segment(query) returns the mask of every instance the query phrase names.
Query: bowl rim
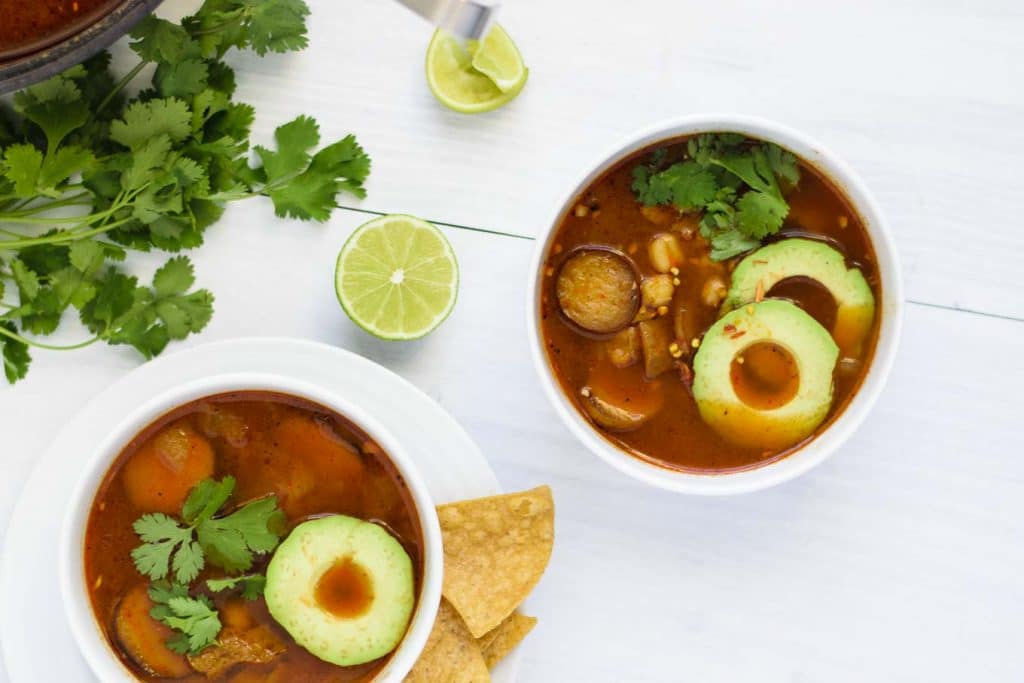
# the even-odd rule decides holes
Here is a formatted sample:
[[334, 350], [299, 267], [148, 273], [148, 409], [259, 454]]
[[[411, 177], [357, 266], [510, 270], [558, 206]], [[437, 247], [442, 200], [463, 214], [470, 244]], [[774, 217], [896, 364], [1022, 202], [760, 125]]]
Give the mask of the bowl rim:
[[[559, 196], [547, 215], [549, 223], [536, 240], [527, 289], [527, 328], [533, 365], [549, 402], [570, 431], [593, 453], [618, 470], [648, 485], [676, 492], [701, 495], [727, 495], [755, 491], [777, 485], [801, 475], [829, 458], [861, 425], [880, 396], [894, 364], [902, 328], [904, 297], [902, 274], [892, 235], [879, 205], [858, 175], [843, 160], [818, 142], [788, 126], [754, 116], [726, 113], [704, 113], [666, 119], [624, 137], [586, 166]], [[586, 420], [563, 392], [548, 361], [540, 326], [540, 293], [544, 278], [542, 264], [563, 216], [581, 192], [606, 171], [631, 154], [658, 142], [689, 135], [712, 132], [735, 132], [781, 145], [823, 174], [842, 191], [864, 223], [876, 255], [881, 282], [880, 329], [874, 355], [861, 384], [842, 413], [811, 441], [783, 458], [744, 470], [700, 473], [668, 468], [631, 454], [607, 440]]]
[[194, 400], [235, 391], [271, 391], [307, 399], [326, 407], [350, 420], [381, 446], [407, 485], [419, 519], [423, 542], [423, 574], [416, 608], [403, 639], [374, 680], [383, 681], [400, 680], [412, 668], [425, 646], [440, 604], [443, 569], [442, 538], [435, 505], [423, 478], [405, 447], [364, 410], [337, 391], [277, 374], [234, 372], [181, 383], [159, 394], [124, 417], [89, 456], [66, 508], [61, 527], [58, 565], [60, 588], [68, 622], [79, 650], [99, 680], [133, 682], [138, 680], [113, 651], [93, 611], [85, 580], [83, 561], [85, 531], [91, 506], [99, 487], [111, 464], [136, 435], [167, 412]]
[[109, 6], [98, 8], [96, 14], [78, 24], [72, 29], [56, 31], [52, 37], [32, 44], [0, 61], [0, 95], [15, 91], [54, 76], [84, 61], [111, 45], [127, 33], [161, 4], [164, 0], [122, 0]]

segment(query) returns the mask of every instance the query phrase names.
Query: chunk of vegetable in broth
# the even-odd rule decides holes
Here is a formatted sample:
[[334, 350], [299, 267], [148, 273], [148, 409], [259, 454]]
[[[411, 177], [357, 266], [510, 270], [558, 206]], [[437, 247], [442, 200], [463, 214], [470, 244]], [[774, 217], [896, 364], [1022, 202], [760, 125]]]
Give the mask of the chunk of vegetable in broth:
[[180, 422], [166, 428], [142, 447], [124, 466], [123, 477], [126, 492], [133, 505], [140, 510], [148, 512], [160, 512], [173, 515], [178, 513], [192, 488], [201, 481], [212, 476], [214, 469], [214, 452], [208, 440], [195, 432], [187, 423]]
[[669, 348], [672, 341], [672, 335], [670, 323], [664, 318], [659, 318], [638, 323], [644, 359], [644, 374], [650, 380], [673, 368], [673, 360]]
[[630, 326], [616, 334], [612, 339], [608, 341], [606, 346], [610, 361], [616, 368], [626, 368], [640, 361], [640, 334], [636, 326]]
[[175, 632], [150, 616], [150, 611], [155, 605], [148, 595], [146, 584], [137, 584], [122, 597], [117, 606], [114, 621], [116, 637], [129, 658], [143, 670], [154, 676], [170, 678], [179, 678], [193, 672], [185, 657], [170, 650], [165, 643], [173, 637]]
[[622, 329], [632, 321], [639, 304], [639, 293], [635, 270], [623, 255], [604, 249], [583, 249], [570, 256], [561, 267], [556, 285], [556, 293], [560, 308], [567, 318], [580, 327], [593, 333], [611, 333]]
[[669, 304], [672, 300], [675, 289], [672, 276], [668, 274], [661, 274], [645, 278], [641, 284], [641, 288], [642, 302], [645, 307], [656, 308]]

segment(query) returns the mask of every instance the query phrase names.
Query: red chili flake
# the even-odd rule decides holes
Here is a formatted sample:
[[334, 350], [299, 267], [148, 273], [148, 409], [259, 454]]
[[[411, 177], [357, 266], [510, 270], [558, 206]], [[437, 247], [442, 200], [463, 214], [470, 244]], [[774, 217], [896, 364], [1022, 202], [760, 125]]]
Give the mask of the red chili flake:
[[730, 339], [734, 340], [739, 338], [745, 335], [746, 331], [744, 330], [740, 330], [742, 331], [739, 331], [734, 334], [730, 335]]
[[735, 332], [737, 328], [734, 325], [730, 324], [726, 324], [723, 329], [726, 333], [730, 333]]

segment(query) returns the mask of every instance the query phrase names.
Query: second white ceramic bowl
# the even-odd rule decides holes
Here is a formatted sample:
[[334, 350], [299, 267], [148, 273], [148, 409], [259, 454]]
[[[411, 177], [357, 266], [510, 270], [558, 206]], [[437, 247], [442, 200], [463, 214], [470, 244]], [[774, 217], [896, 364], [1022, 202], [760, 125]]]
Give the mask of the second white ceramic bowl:
[[161, 416], [179, 406], [201, 398], [227, 392], [249, 390], [278, 392], [304, 398], [329, 408], [352, 421], [384, 449], [409, 488], [423, 534], [423, 579], [417, 607], [405, 637], [376, 680], [382, 682], [400, 681], [410, 670], [422, 651], [435, 619], [440, 600], [443, 570], [442, 539], [434, 504], [422, 478], [404, 447], [354, 402], [338, 394], [304, 382], [277, 375], [248, 373], [216, 376], [184, 384], [153, 399], [128, 415], [99, 448], [90, 455], [82, 477], [69, 503], [60, 539], [59, 569], [61, 589], [67, 617], [78, 645], [94, 674], [103, 682], [128, 682], [137, 680], [112, 651], [93, 613], [84, 574], [84, 542], [89, 513], [98, 488], [113, 461], [136, 434]]
[[[903, 315], [903, 284], [897, 257], [890, 233], [878, 205], [855, 173], [842, 161], [819, 144], [785, 126], [752, 117], [710, 114], [689, 116], [664, 122], [630, 136], [588, 167], [566, 189], [550, 216], [547, 230], [539, 236], [531, 268], [531, 278], [528, 289], [528, 330], [533, 361], [545, 392], [561, 419], [588, 449], [620, 471], [653, 486], [690, 494], [718, 495], [740, 493], [766, 488], [793, 478], [818, 465], [836, 451], [864, 421], [885, 385], [896, 355]], [[782, 459], [747, 470], [705, 474], [666, 468], [633, 456], [601, 436], [563, 392], [549, 362], [540, 330], [540, 295], [544, 279], [543, 266], [554, 235], [565, 213], [571, 209], [580, 194], [596, 179], [629, 155], [661, 142], [685, 136], [716, 132], [733, 132], [776, 143], [812, 165], [839, 187], [863, 220], [874, 247], [881, 284], [880, 329], [874, 356], [864, 381], [841, 415], [809, 443]]]

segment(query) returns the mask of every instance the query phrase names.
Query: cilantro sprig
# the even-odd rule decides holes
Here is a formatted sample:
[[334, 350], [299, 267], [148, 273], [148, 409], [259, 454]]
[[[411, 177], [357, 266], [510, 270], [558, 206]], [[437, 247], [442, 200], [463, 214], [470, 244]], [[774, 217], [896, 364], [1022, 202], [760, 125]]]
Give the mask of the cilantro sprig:
[[664, 153], [653, 155], [650, 163], [634, 167], [632, 187], [639, 202], [645, 205], [673, 204], [681, 213], [703, 212], [700, 224], [701, 235], [711, 244], [711, 258], [720, 262], [755, 248], [767, 237], [778, 232], [790, 210], [783, 195], [797, 185], [801, 174], [795, 156], [772, 143], [754, 143], [739, 134], [705, 134], [689, 139], [685, 159], [663, 168]]
[[197, 654], [215, 642], [223, 626], [210, 598], [201, 595], [196, 597], [191, 596], [187, 586], [166, 581], [156, 581], [149, 586], [148, 594], [154, 605], [149, 615], [173, 629], [175, 633], [166, 643], [167, 647], [178, 654]]
[[[217, 516], [235, 490], [235, 478], [228, 476], [221, 480], [205, 479], [191, 490], [183, 505], [180, 520], [163, 513], [144, 513], [132, 526], [142, 543], [130, 553], [136, 569], [151, 580], [149, 595], [155, 605], [149, 615], [175, 630], [175, 635], [166, 643], [170, 649], [181, 654], [196, 654], [215, 642], [221, 628], [218, 612], [208, 596], [190, 594], [189, 586], [208, 564], [219, 567], [232, 575], [252, 568], [255, 555], [272, 551], [280, 541], [284, 525], [284, 515], [277, 507], [276, 496], [271, 496], [249, 502], [229, 514]], [[205, 585], [210, 592], [238, 590], [245, 599], [252, 600], [262, 595], [266, 580], [261, 574], [246, 574], [206, 580]]]
[[231, 573], [247, 571], [252, 567], [255, 555], [272, 551], [278, 545], [283, 529], [284, 514], [277, 508], [276, 496], [271, 496], [250, 502], [227, 515], [216, 516], [235, 490], [235, 479], [229, 476], [219, 481], [208, 479], [201, 482], [191, 491], [183, 506], [180, 520], [162, 513], [143, 514], [132, 526], [142, 543], [130, 553], [137, 570], [152, 580], [163, 580], [172, 575], [176, 583], [186, 585], [194, 581], [208, 563]]
[[[15, 94], [12, 108], [0, 102], [0, 353], [5, 377], [12, 384], [26, 375], [31, 360], [29, 349], [72, 350], [99, 342], [132, 346], [146, 359], [161, 353], [169, 342], [203, 330], [213, 314], [213, 294], [196, 288], [193, 267], [185, 255], [171, 257], [148, 284], [121, 269], [131, 251], [178, 252], [202, 246], [205, 231], [220, 218], [228, 203], [260, 196], [270, 198], [277, 216], [318, 221], [327, 221], [342, 191], [362, 198], [371, 161], [352, 135], [322, 146], [317, 121], [304, 115], [277, 128], [272, 147], [250, 144], [254, 108], [234, 99], [235, 75], [223, 58], [232, 49], [249, 49], [259, 55], [305, 48], [309, 9], [303, 0], [206, 0], [196, 13], [177, 23], [150, 16], [132, 30], [130, 46], [140, 62], [120, 79], [110, 70], [110, 55], [105, 52], [49, 80]], [[71, 308], [92, 336], [74, 345], [52, 345], [39, 339], [58, 330]], [[123, 94], [148, 64], [154, 67], [149, 86], [130, 98]]]

